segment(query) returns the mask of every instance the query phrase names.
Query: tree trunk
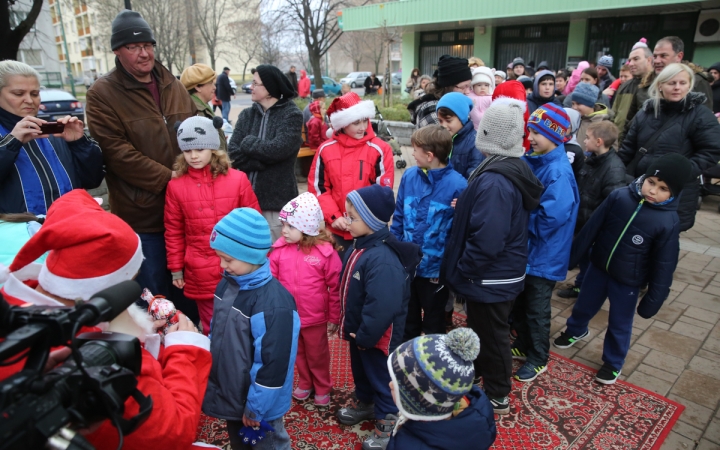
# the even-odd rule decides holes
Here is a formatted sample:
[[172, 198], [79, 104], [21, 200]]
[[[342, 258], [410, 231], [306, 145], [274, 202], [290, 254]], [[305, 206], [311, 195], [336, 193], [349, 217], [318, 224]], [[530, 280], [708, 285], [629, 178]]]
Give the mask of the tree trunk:
[[215, 66], [216, 62], [215, 51], [214, 53], [214, 48], [208, 48], [209, 58], [210, 56], [211, 68], [214, 70], [212, 71], [216, 71], [216, 67]]
[[188, 0], [186, 7], [186, 14], [188, 25], [188, 48], [191, 58], [191, 65], [196, 64], [196, 52], [194, 32], [195, 28], [195, 22], [194, 24], [195, 17], [194, 15], [195, 9], [192, 4], [193, 0]]
[[308, 49], [308, 54], [313, 72], [314, 78], [315, 89], [323, 89], [323, 83], [321, 67], [321, 61], [322, 57], [317, 53], [320, 53], [315, 50]]

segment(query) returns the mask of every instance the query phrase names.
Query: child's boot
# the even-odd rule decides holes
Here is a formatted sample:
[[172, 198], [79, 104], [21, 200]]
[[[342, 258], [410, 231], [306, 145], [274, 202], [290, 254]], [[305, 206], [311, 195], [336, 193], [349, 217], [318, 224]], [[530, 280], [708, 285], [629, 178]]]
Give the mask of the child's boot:
[[337, 418], [342, 424], [349, 425], [354, 425], [362, 421], [370, 419], [374, 417], [374, 403], [367, 404], [360, 401], [352, 400], [349, 406], [340, 409], [337, 413]]
[[392, 414], [388, 414], [385, 419], [377, 420], [375, 429], [373, 435], [368, 438], [362, 445], [362, 450], [385, 450], [388, 444], [394, 427], [397, 422], [397, 416]]

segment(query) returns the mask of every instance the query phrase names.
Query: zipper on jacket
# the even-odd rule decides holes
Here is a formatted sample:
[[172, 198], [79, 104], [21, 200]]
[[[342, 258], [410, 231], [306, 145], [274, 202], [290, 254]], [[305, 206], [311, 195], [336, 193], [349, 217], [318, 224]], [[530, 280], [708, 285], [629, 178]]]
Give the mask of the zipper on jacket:
[[360, 162], [359, 179], [359, 180], [363, 180], [363, 162], [362, 160], [358, 161]]
[[623, 230], [616, 242], [608, 258], [605, 269], [606, 269], [606, 272], [609, 271], [609, 265], [612, 258], [616, 249], [627, 230], [641, 208], [645, 200], [646, 199], [642, 198], [639, 203], [639, 204], [629, 220]]

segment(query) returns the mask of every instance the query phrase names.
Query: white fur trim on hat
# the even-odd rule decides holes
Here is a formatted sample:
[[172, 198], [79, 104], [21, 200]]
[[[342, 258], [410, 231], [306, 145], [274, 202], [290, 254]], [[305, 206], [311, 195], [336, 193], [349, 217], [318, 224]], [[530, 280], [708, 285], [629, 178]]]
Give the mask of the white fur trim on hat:
[[511, 97], [502, 96], [498, 97], [492, 102], [491, 107], [495, 105], [507, 105], [514, 104], [519, 105], [524, 113], [527, 108], [527, 103], [524, 101], [522, 101]]
[[102, 290], [126, 280], [130, 280], [136, 275], [139, 270], [143, 260], [143, 254], [140, 239], [138, 236], [138, 245], [134, 254], [126, 264], [117, 270], [111, 273], [97, 277], [82, 279], [74, 279], [58, 276], [50, 272], [46, 264], [43, 264], [38, 277], [39, 284], [48, 292], [59, 297], [70, 300], [80, 298], [83, 300], [89, 300], [93, 295]]
[[330, 115], [330, 120], [333, 130], [339, 130], [359, 120], [366, 119], [370, 119], [375, 117], [375, 106], [374, 102], [370, 100], [362, 101], [351, 107], [335, 112]]

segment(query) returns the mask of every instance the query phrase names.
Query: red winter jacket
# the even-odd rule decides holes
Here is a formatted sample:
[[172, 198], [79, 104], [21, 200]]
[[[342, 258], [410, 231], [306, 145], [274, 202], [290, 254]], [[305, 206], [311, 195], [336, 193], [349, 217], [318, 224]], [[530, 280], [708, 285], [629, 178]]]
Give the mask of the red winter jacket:
[[245, 173], [231, 168], [226, 175], [219, 175], [213, 181], [209, 165], [200, 170], [189, 167], [187, 173], [170, 181], [167, 188], [165, 212], [165, 233], [168, 267], [172, 272], [183, 271], [185, 283], [184, 292], [185, 296], [193, 300], [210, 301], [221, 278], [220, 260], [208, 243], [214, 225], [235, 208], [249, 207], [261, 212], [256, 196]]
[[323, 120], [317, 117], [313, 117], [306, 123], [306, 130], [307, 142], [308, 146], [312, 149], [317, 149], [321, 144], [327, 140], [326, 134], [328, 127]]
[[288, 244], [282, 236], [273, 245], [269, 257], [272, 275], [291, 293], [295, 300], [302, 327], [314, 326], [330, 322], [338, 325], [340, 313], [339, 292], [340, 273], [342, 266], [339, 256], [330, 243], [325, 242], [315, 246], [307, 254], [302, 251], [297, 244]]
[[313, 160], [308, 179], [308, 191], [318, 196], [328, 230], [348, 240], [352, 239], [350, 233], [335, 229], [330, 225], [345, 212], [345, 200], [348, 193], [354, 190], [374, 184], [378, 184], [394, 188], [394, 166], [392, 150], [388, 144], [377, 137], [368, 121], [367, 133], [362, 139], [358, 140], [336, 131], [329, 141], [320, 146]]
[[300, 98], [306, 98], [310, 96], [310, 92], [311, 82], [307, 75], [306, 70], [301, 70], [301, 77], [298, 81], [298, 93]]

